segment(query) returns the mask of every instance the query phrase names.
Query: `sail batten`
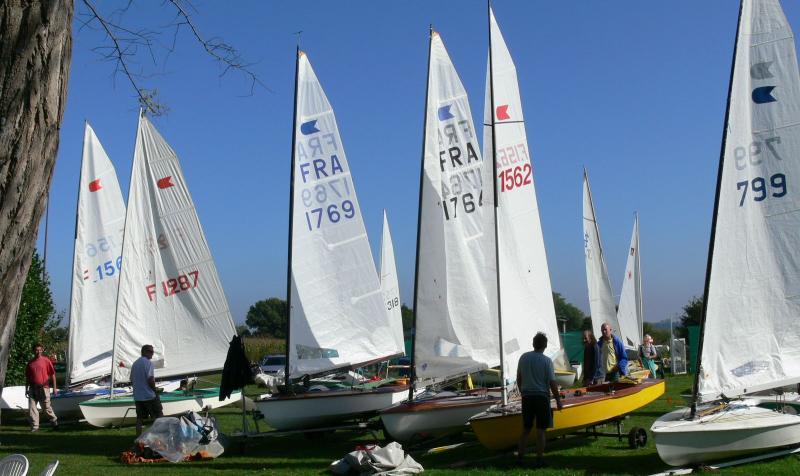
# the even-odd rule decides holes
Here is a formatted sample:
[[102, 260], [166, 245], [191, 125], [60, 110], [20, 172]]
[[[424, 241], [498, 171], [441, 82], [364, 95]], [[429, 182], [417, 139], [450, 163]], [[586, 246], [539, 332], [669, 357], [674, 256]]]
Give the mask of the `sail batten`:
[[793, 34], [778, 0], [743, 0], [732, 72], [727, 118], [724, 134], [708, 276], [697, 392], [697, 400], [703, 402], [768, 388], [800, 382], [800, 330], [795, 323], [800, 310], [800, 259], [796, 258], [800, 243], [800, 215], [793, 212], [800, 208], [800, 196], [793, 191], [794, 180], [800, 176], [800, 82]]
[[379, 276], [376, 270], [347, 158], [333, 110], [305, 53], [299, 53], [297, 69], [297, 92], [293, 146], [292, 223], [290, 239], [290, 294], [288, 354], [289, 374], [291, 378], [362, 365], [402, 353], [402, 323], [391, 319], [385, 305]]

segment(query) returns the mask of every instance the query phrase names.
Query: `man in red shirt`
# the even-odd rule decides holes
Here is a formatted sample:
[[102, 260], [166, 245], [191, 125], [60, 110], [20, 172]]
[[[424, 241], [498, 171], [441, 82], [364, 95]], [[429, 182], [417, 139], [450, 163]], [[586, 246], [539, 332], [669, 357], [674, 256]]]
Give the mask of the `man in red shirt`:
[[[39, 429], [39, 411], [37, 407], [37, 403], [44, 409], [52, 424], [54, 430], [58, 430], [58, 423], [57, 418], [50, 404], [50, 396], [51, 388], [54, 395], [57, 393], [57, 389], [55, 371], [51, 360], [43, 355], [43, 346], [37, 342], [32, 348], [35, 357], [27, 363], [26, 370], [26, 395], [28, 396], [29, 412], [32, 433]], [[49, 386], [52, 381], [52, 387]]]

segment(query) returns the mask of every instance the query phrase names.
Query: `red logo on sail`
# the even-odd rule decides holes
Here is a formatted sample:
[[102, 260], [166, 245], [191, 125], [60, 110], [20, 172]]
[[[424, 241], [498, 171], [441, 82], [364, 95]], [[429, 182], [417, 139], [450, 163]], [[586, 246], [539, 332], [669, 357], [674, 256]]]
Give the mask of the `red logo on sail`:
[[508, 105], [501, 105], [496, 108], [496, 115], [498, 120], [506, 120], [511, 119], [508, 113]]
[[157, 185], [159, 189], [165, 189], [174, 186], [174, 183], [172, 183], [172, 176], [169, 176], [162, 178], [157, 181]]
[[94, 192], [98, 191], [102, 189], [101, 180], [99, 179], [95, 179], [88, 184], [88, 188], [90, 192]]

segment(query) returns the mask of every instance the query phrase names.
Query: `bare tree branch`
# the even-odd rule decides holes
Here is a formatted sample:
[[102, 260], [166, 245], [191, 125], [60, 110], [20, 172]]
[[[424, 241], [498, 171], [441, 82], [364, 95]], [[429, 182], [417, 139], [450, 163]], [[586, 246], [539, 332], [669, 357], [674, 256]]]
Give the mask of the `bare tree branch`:
[[[79, 15], [80, 29], [86, 28], [103, 32], [110, 44], [93, 48], [102, 60], [114, 63], [112, 78], [123, 75], [134, 89], [140, 106], [153, 116], [165, 115], [169, 109], [157, 99], [158, 89], [148, 89], [143, 86], [144, 79], [153, 76], [144, 74], [144, 68], [135, 69], [138, 57], [145, 53], [155, 66], [166, 63], [167, 59], [175, 49], [180, 28], [188, 28], [195, 39], [202, 47], [207, 54], [223, 66], [219, 77], [223, 77], [231, 70], [237, 70], [248, 78], [250, 83], [249, 95], [253, 95], [255, 87], [259, 86], [270, 92], [251, 68], [252, 64], [246, 63], [236, 49], [219, 38], [204, 39], [191, 17], [190, 12], [196, 12], [195, 7], [187, 0], [167, 0], [176, 10], [174, 22], [164, 28], [174, 26], [172, 45], [166, 45], [160, 42], [161, 32], [147, 29], [135, 29], [122, 25], [122, 18], [134, 2], [129, 0], [124, 7], [114, 10], [109, 17], [102, 15], [90, 0], [81, 0], [89, 11]], [[159, 61], [158, 49], [166, 51], [163, 61]]]

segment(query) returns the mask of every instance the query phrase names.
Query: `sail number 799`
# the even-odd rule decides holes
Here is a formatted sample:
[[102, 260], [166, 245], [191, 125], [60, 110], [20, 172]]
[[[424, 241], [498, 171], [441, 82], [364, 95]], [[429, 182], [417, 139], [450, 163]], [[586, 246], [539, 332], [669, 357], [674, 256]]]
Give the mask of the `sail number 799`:
[[769, 177], [769, 181], [763, 177], [756, 177], [750, 180], [746, 180], [737, 182], [737, 189], [742, 192], [739, 205], [740, 207], [744, 206], [744, 203], [748, 194], [748, 190], [752, 190], [752, 199], [757, 202], [764, 201], [770, 194], [772, 197], [779, 198], [785, 196], [787, 192], [786, 176], [780, 172]]

